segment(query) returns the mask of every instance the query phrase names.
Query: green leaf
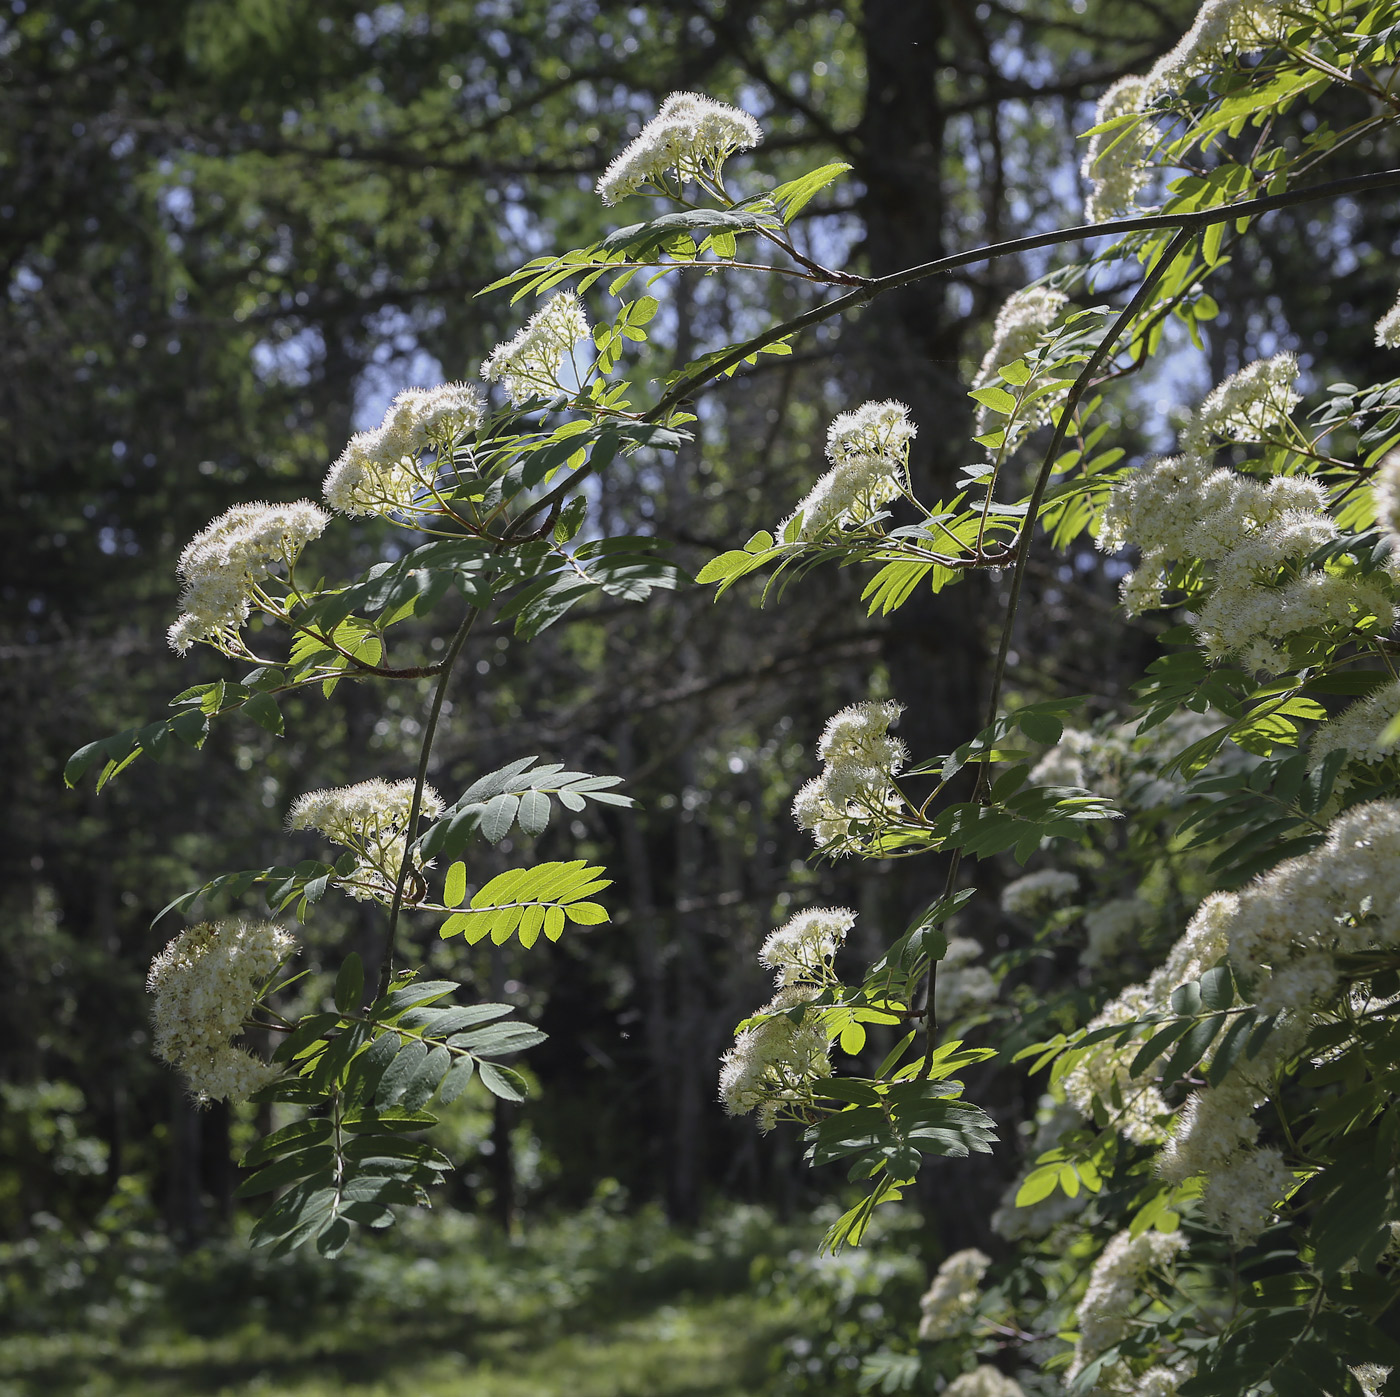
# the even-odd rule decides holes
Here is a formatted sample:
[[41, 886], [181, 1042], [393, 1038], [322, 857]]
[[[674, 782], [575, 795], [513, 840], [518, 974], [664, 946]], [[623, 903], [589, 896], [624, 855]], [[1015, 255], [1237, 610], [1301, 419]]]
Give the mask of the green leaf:
[[265, 729], [277, 736], [284, 735], [284, 723], [283, 716], [274, 698], [269, 693], [261, 692], [252, 695], [242, 706], [243, 711]]
[[588, 902], [566, 904], [564, 910], [569, 920], [582, 925], [598, 925], [611, 921], [608, 912], [599, 904]]
[[551, 810], [551, 803], [547, 795], [538, 790], [531, 790], [521, 794], [517, 818], [522, 831], [533, 836], [543, 833], [549, 822]]
[[337, 976], [334, 989], [334, 1001], [341, 1014], [348, 1014], [358, 1008], [364, 985], [364, 974], [362, 961], [357, 953], [351, 952], [343, 963]]
[[1026, 711], [1017, 716], [1017, 725], [1024, 734], [1033, 741], [1052, 746], [1059, 742], [1063, 734], [1063, 722], [1056, 716], [1036, 711]]
[[504, 1100], [517, 1103], [524, 1101], [527, 1093], [524, 1079], [517, 1073], [508, 1068], [486, 1061], [482, 1061], [477, 1065], [481, 1081], [493, 1095]]
[[816, 195], [854, 167], [846, 162], [836, 162], [819, 167], [796, 179], [780, 185], [773, 189], [768, 196], [778, 209], [784, 223], [790, 223], [795, 216]]
[[449, 868], [445, 879], [444, 894], [444, 905], [457, 908], [466, 898], [466, 865], [462, 862], [455, 862]]

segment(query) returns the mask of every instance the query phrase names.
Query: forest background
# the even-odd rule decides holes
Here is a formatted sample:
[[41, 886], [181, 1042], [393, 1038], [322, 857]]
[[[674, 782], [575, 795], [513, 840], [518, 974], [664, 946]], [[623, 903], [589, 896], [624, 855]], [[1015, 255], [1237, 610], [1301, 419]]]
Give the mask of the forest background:
[[[178, 548], [231, 499], [308, 495], [353, 429], [374, 423], [397, 388], [464, 375], [516, 327], [507, 296], [474, 294], [530, 255], [591, 241], [614, 223], [591, 190], [605, 163], [670, 90], [699, 90], [761, 116], [766, 174], [778, 180], [827, 160], [850, 161], [853, 173], [797, 225], [825, 262], [876, 275], [978, 244], [1079, 222], [1083, 196], [1075, 138], [1104, 87], [1171, 49], [1196, 8], [1175, 0], [831, 5], [799, 3], [278, 5], [262, 1], [12, 4], [0, 21], [0, 248], [5, 262], [0, 674], [10, 788], [0, 849], [0, 1237], [8, 1250], [7, 1323], [15, 1335], [167, 1312], [177, 1288], [242, 1322], [279, 1302], [343, 1304], [347, 1288], [393, 1288], [371, 1268], [292, 1262], [277, 1276], [218, 1249], [239, 1224], [232, 1196], [253, 1110], [197, 1109], [150, 1052], [144, 969], [177, 928], [151, 918], [215, 870], [280, 862], [285, 808], [299, 792], [411, 764], [422, 696], [341, 687], [333, 703], [296, 705], [288, 739], [235, 723], [211, 737], [215, 761], [183, 753], [94, 792], [65, 790], [61, 766], [75, 746], [158, 713], [169, 694], [221, 671], [211, 655], [182, 661], [166, 650]], [[437, 963], [550, 1033], [526, 1063], [535, 1091], [524, 1108], [472, 1096], [444, 1124], [466, 1164], [425, 1232], [488, 1255], [487, 1235], [542, 1238], [531, 1264], [589, 1255], [593, 1286], [674, 1252], [679, 1286], [751, 1284], [820, 1197], [793, 1137], [727, 1121], [715, 1098], [716, 1059], [763, 990], [753, 951], [789, 905], [831, 901], [860, 909], [863, 925], [902, 925], [933, 895], [940, 870], [915, 864], [815, 864], [787, 813], [826, 717], [846, 702], [889, 694], [909, 704], [900, 733], [916, 753], [944, 752], [980, 726], [995, 579], [868, 620], [855, 575], [827, 569], [778, 609], [696, 588], [572, 614], [527, 650], [486, 629], [472, 637], [434, 775], [444, 789], [525, 752], [624, 777], [637, 808], [582, 813], [540, 857], [595, 857], [610, 867], [615, 924], [528, 958], [514, 948], [457, 949]], [[790, 509], [818, 473], [826, 421], [864, 396], [901, 398], [923, 428], [912, 467], [932, 498], [963, 464], [973, 413], [965, 392], [999, 304], [1049, 260], [971, 266], [907, 290], [743, 373], [705, 399], [693, 442], [673, 458], [627, 457], [600, 482], [602, 515], [615, 532], [652, 534], [690, 571]], [[1167, 439], [1170, 409], [1260, 354], [1293, 347], [1315, 383], [1380, 365], [1370, 327], [1394, 293], [1392, 200], [1276, 213], [1211, 287], [1221, 312], [1206, 335], [1209, 378], [1180, 380], [1171, 358], [1140, 384], [1119, 425], [1119, 443], [1138, 454]], [[1035, 563], [1011, 680], [1022, 694], [1090, 693], [1096, 716], [1127, 709], [1126, 686], [1155, 654], [1157, 622], [1122, 630], [1111, 567], [1083, 539], [1070, 555]], [[985, 1221], [1020, 1162], [1008, 1153], [926, 1170], [920, 1208], [875, 1291], [910, 1328], [926, 1267], [955, 1247], [995, 1245]], [[652, 377], [757, 323], [804, 310], [802, 286], [716, 278], [677, 283]], [[1039, 1085], [1005, 1072], [981, 1094], [1009, 1137], [1034, 1114]], [[352, 906], [326, 909], [307, 932], [308, 956], [374, 930]], [[1025, 949], [1015, 925], [990, 915], [963, 931], [1006, 955]], [[14, 1381], [51, 1381], [58, 1350], [22, 1351]], [[805, 1322], [834, 1334], [842, 1300], [816, 1286]], [[792, 1345], [774, 1341], [773, 1381], [799, 1382]], [[1074, 956], [1047, 961], [1037, 973], [1073, 980]], [[382, 545], [367, 523], [360, 565]]]

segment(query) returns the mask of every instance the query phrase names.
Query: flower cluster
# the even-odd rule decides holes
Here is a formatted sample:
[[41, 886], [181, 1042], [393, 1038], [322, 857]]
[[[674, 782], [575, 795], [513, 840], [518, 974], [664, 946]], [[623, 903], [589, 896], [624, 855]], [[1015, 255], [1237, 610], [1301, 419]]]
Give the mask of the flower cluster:
[[1178, 96], [1193, 80], [1210, 74], [1226, 54], [1247, 53], [1272, 46], [1281, 41], [1291, 21], [1287, 9], [1276, 0], [1205, 0], [1192, 27], [1171, 51], [1157, 62], [1147, 80], [1151, 93]]
[[854, 923], [856, 914], [847, 908], [819, 908], [801, 911], [768, 935], [759, 953], [759, 960], [766, 967], [775, 971], [777, 987], [785, 987], [800, 982], [823, 983], [829, 976], [831, 962]]
[[939, 963], [934, 991], [934, 1009], [936, 1020], [945, 1024], [966, 1013], [973, 1012], [996, 999], [998, 992], [997, 982], [987, 966], [972, 963], [983, 953], [980, 944], [971, 938], [954, 937], [949, 940], [944, 956]]
[[1400, 551], [1400, 450], [1395, 450], [1386, 455], [1379, 464], [1371, 486], [1377, 521], [1390, 537], [1393, 550]]
[[1062, 292], [1042, 286], [1033, 286], [1016, 292], [1003, 304], [994, 322], [993, 339], [973, 380], [973, 388], [980, 388], [991, 382], [1000, 369], [1030, 352], [1054, 324], [1067, 302], [1067, 296]]
[[[291, 830], [313, 829], [357, 855], [357, 865], [339, 884], [356, 899], [387, 901], [391, 898], [405, 854], [405, 834], [411, 809], [414, 782], [408, 779], [391, 782], [376, 778], [347, 787], [313, 791], [295, 800], [286, 821]], [[437, 817], [443, 809], [441, 798], [430, 786], [423, 786], [420, 813], [428, 821]]]
[[1066, 1376], [1070, 1384], [1092, 1359], [1127, 1336], [1132, 1316], [1142, 1300], [1142, 1281], [1149, 1271], [1163, 1268], [1185, 1249], [1186, 1243], [1180, 1232], [1165, 1233], [1149, 1230], [1135, 1238], [1125, 1229], [1110, 1240], [1092, 1268], [1085, 1294], [1076, 1311], [1079, 1333], [1073, 1360]]
[[673, 93], [665, 100], [657, 114], [610, 164], [597, 182], [596, 191], [608, 206], [647, 187], [664, 194], [678, 192], [668, 184], [668, 175], [674, 172], [680, 185], [697, 180], [718, 181], [724, 160], [732, 153], [753, 148], [763, 139], [758, 122], [744, 111], [695, 93]]
[[1391, 682], [1350, 705], [1320, 727], [1310, 745], [1310, 765], [1316, 770], [1331, 751], [1342, 749], [1352, 760], [1373, 764], [1384, 760], [1400, 749], [1400, 739], [1385, 740], [1385, 732], [1400, 710], [1400, 682]]
[[436, 451], [438, 461], [450, 460], [455, 448], [479, 430], [485, 410], [481, 392], [473, 386], [455, 381], [427, 390], [411, 387], [395, 396], [378, 428], [356, 434], [327, 472], [323, 485], [323, 496], [332, 509], [347, 515], [410, 515], [422, 509], [437, 474], [437, 465], [425, 467], [420, 458], [429, 448]]
[[718, 1094], [731, 1116], [756, 1112], [761, 1131], [772, 1130], [782, 1105], [796, 1105], [808, 1100], [811, 1082], [831, 1075], [830, 1041], [818, 1009], [804, 1009], [818, 993], [816, 985], [798, 983], [782, 989], [756, 1013], [759, 1021], [739, 1031], [733, 1047], [722, 1056]]
[[863, 848], [861, 837], [852, 825], [878, 818], [899, 805], [892, 785], [907, 755], [903, 743], [887, 734], [903, 707], [892, 701], [866, 701], [844, 708], [829, 720], [817, 749], [824, 764], [823, 772], [800, 789], [793, 803], [793, 817], [800, 828], [811, 833], [818, 846], [834, 853], [852, 852]]
[[[1234, 894], [1215, 894], [1204, 901], [1164, 963], [1145, 983], [1129, 985], [1091, 1021], [1090, 1030], [1138, 1021], [1150, 1014], [1170, 1012], [1170, 994], [1186, 980], [1196, 979], [1227, 953], [1227, 928], [1239, 901]], [[1092, 1117], [1095, 1101], [1121, 1100], [1123, 1105], [1116, 1124], [1120, 1132], [1138, 1144], [1163, 1144], [1167, 1135], [1162, 1123], [1169, 1111], [1158, 1089], [1142, 1077], [1131, 1078], [1128, 1069], [1136, 1049], [1119, 1050], [1110, 1039], [1087, 1050], [1064, 1076], [1063, 1085], [1068, 1100], [1084, 1117]]]
[[759, 953], [760, 962], [775, 972], [776, 996], [754, 1016], [759, 1020], [738, 1032], [734, 1045], [721, 1059], [720, 1096], [730, 1116], [757, 1111], [761, 1130], [772, 1130], [780, 1107], [806, 1101], [812, 1080], [831, 1075], [830, 1042], [819, 1010], [804, 1010], [796, 1016], [788, 1012], [810, 1003], [826, 984], [836, 979], [830, 965], [857, 916], [847, 908], [812, 908], [798, 913], [768, 935]]
[[289, 505], [271, 505], [261, 502], [233, 507], [214, 520], [185, 547], [178, 562], [178, 572], [185, 585], [181, 597], [182, 613], [168, 631], [169, 644], [180, 654], [185, 654], [199, 640], [231, 654], [239, 644], [238, 632], [248, 617], [260, 584], [278, 566], [291, 569], [304, 546], [322, 533], [330, 517], [305, 499]]
[[[1148, 161], [1155, 134], [1152, 124], [1144, 118], [1091, 136], [1080, 173], [1090, 186], [1084, 210], [1085, 222], [1096, 223], [1122, 217], [1135, 210], [1137, 199], [1149, 179]], [[1126, 76], [1113, 83], [1099, 99], [1094, 118], [1095, 126], [1129, 116], [1139, 116], [1152, 96], [1146, 77]]]
[[941, 1264], [929, 1288], [920, 1300], [921, 1319], [917, 1336], [922, 1340], [942, 1340], [966, 1333], [980, 1298], [980, 1285], [991, 1262], [990, 1257], [975, 1249], [966, 1249], [952, 1254]]
[[1080, 957], [1080, 964], [1091, 969], [1098, 968], [1115, 958], [1123, 948], [1142, 928], [1150, 923], [1154, 915], [1152, 906], [1139, 898], [1117, 898], [1098, 905], [1085, 913], [1082, 919], [1088, 941]]
[[[1110, 552], [1130, 542], [1142, 549], [1141, 565], [1124, 579], [1121, 600], [1131, 615], [1161, 606], [1174, 562], [1211, 564], [1193, 628], [1211, 659], [1235, 655], [1252, 668], [1277, 674], [1288, 667], [1285, 638], [1315, 627], [1363, 624], [1389, 630], [1396, 616], [1386, 588], [1378, 579], [1332, 572], [1305, 564], [1318, 550], [1338, 537], [1337, 524], [1326, 514], [1327, 496], [1322, 486], [1307, 477], [1274, 477], [1266, 483], [1227, 469], [1213, 469], [1206, 456], [1191, 454], [1150, 462], [1115, 487], [1099, 525], [1098, 544]], [[1231, 439], [1261, 433], [1285, 416], [1293, 396], [1280, 388], [1279, 355], [1258, 373], [1243, 371], [1214, 391], [1195, 417], [1188, 436], [1200, 446], [1214, 433]]]
[[536, 396], [550, 397], [566, 390], [557, 377], [563, 362], [578, 342], [589, 338], [591, 332], [582, 303], [574, 292], [561, 292], [545, 303], [513, 338], [496, 346], [483, 364], [481, 371], [484, 380], [503, 385], [511, 404], [519, 405]]
[[1006, 885], [1000, 896], [1000, 906], [1005, 912], [1026, 917], [1035, 917], [1053, 906], [1074, 896], [1078, 892], [1079, 881], [1075, 874], [1063, 870], [1047, 869], [1027, 874]]
[[785, 537], [789, 525], [800, 516], [798, 539], [813, 542], [829, 529], [861, 524], [885, 504], [898, 497], [906, 483], [909, 442], [917, 435], [904, 404], [888, 400], [867, 402], [856, 410], [838, 415], [829, 426], [826, 453], [831, 466], [779, 528], [779, 537]]
[[1024, 1397], [1023, 1389], [1017, 1382], [990, 1365], [982, 1364], [974, 1370], [958, 1375], [944, 1390], [944, 1397]]
[[1268, 1097], [1274, 1068], [1301, 1045], [1318, 1014], [1325, 1014], [1341, 988], [1337, 956], [1400, 947], [1400, 802], [1379, 801], [1346, 810], [1330, 827], [1326, 841], [1315, 851], [1279, 864], [1240, 893], [1216, 893], [1204, 901], [1164, 965], [1143, 984], [1129, 986], [1089, 1025], [1092, 1029], [1167, 1011], [1172, 990], [1226, 956], [1262, 1013], [1281, 1017], [1254, 1056], [1241, 1056], [1217, 1084], [1196, 1090], [1176, 1115], [1169, 1136], [1161, 1127], [1168, 1110], [1154, 1087], [1127, 1075], [1138, 1046], [1095, 1045], [1063, 1078], [1067, 1097], [1084, 1116], [1092, 1115], [1094, 1102], [1124, 1101], [1115, 1127], [1135, 1142], [1164, 1144], [1157, 1169], [1169, 1183], [1204, 1175], [1203, 1216], [1241, 1244], [1258, 1236], [1292, 1185], [1292, 1175], [1278, 1150], [1258, 1147], [1259, 1129], [1253, 1114]]
[[146, 988], [153, 997], [152, 1015], [156, 1055], [182, 1072], [200, 1103], [222, 1099], [241, 1100], [277, 1076], [280, 1072], [233, 1043], [258, 999], [259, 992], [295, 947], [295, 940], [283, 929], [270, 923], [237, 919], [191, 926], [174, 939], [151, 962]]
[[1204, 455], [1213, 435], [1232, 442], [1255, 442], [1265, 439], [1284, 425], [1301, 397], [1293, 388], [1299, 373], [1297, 357], [1288, 351], [1247, 365], [1214, 388], [1187, 423], [1182, 442], [1189, 455]]
[[1390, 348], [1400, 348], [1400, 298], [1397, 298], [1396, 304], [1379, 319], [1375, 326], [1375, 343], [1377, 347]]

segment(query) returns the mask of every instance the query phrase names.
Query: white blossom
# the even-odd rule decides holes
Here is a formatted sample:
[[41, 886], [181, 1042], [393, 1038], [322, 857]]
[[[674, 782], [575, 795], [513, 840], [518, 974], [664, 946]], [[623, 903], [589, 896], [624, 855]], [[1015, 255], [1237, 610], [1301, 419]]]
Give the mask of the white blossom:
[[1240, 1151], [1208, 1175], [1202, 1199], [1204, 1220], [1227, 1233], [1238, 1246], [1255, 1240], [1272, 1222], [1275, 1210], [1294, 1184], [1294, 1175], [1287, 1167], [1280, 1152], [1272, 1148]]
[[[1217, 893], [1205, 899], [1165, 961], [1145, 983], [1129, 985], [1090, 1022], [1090, 1030], [1142, 1020], [1150, 1014], [1169, 1011], [1171, 992], [1188, 980], [1197, 979], [1227, 953], [1227, 930], [1239, 904], [1235, 894]], [[1064, 1076], [1063, 1087], [1067, 1098], [1084, 1117], [1092, 1117], [1095, 1101], [1106, 1103], [1116, 1096], [1124, 1103], [1116, 1122], [1119, 1131], [1138, 1144], [1162, 1143], [1168, 1138], [1162, 1122], [1169, 1113], [1165, 1102], [1146, 1074], [1131, 1078], [1127, 1070], [1137, 1050], [1136, 1044], [1120, 1050], [1108, 1040], [1089, 1047]]]
[[1375, 343], [1378, 347], [1393, 348], [1400, 348], [1400, 298], [1397, 298], [1395, 305], [1378, 320], [1375, 326]]
[[146, 988], [153, 997], [152, 1016], [156, 1056], [182, 1071], [200, 1102], [221, 1099], [241, 1100], [279, 1075], [280, 1069], [268, 1065], [233, 1043], [257, 1001], [258, 993], [296, 946], [290, 934], [274, 924], [246, 919], [228, 919], [189, 927], [166, 946], [151, 962]]
[[1004, 886], [1000, 896], [1000, 907], [1006, 912], [1031, 918], [1074, 896], [1078, 890], [1079, 883], [1076, 875], [1065, 870], [1047, 869], [1027, 874]]
[[849, 909], [817, 907], [799, 912], [768, 935], [759, 953], [759, 962], [776, 972], [778, 986], [820, 980], [854, 923], [856, 914]]
[[681, 185], [701, 178], [717, 180], [724, 160], [732, 153], [755, 147], [763, 137], [758, 122], [744, 111], [695, 93], [674, 93], [667, 97], [657, 114], [611, 163], [596, 184], [596, 191], [609, 206], [644, 188], [669, 194], [667, 175], [673, 172]]
[[1148, 162], [1156, 132], [1152, 123], [1140, 115], [1152, 96], [1147, 78], [1129, 75], [1119, 79], [1104, 92], [1097, 105], [1093, 124], [1097, 126], [1121, 117], [1136, 116], [1139, 120], [1090, 137], [1080, 172], [1090, 187], [1084, 210], [1085, 222], [1096, 223], [1122, 217], [1135, 211], [1137, 198], [1149, 179]]
[[1329, 752], [1340, 749], [1346, 751], [1350, 759], [1372, 764], [1385, 760], [1400, 748], [1400, 739], [1382, 740], [1385, 730], [1400, 711], [1400, 682], [1391, 682], [1351, 704], [1321, 726], [1310, 743], [1310, 767], [1317, 769]]
[[1257, 360], [1229, 377], [1213, 389], [1187, 424], [1184, 444], [1190, 453], [1202, 452], [1212, 435], [1234, 442], [1258, 441], [1270, 435], [1286, 421], [1301, 397], [1293, 388], [1299, 373], [1297, 356], [1290, 352], [1283, 352], [1264, 360]]
[[411, 515], [421, 510], [431, 498], [430, 486], [438, 474], [437, 464], [425, 465], [420, 458], [430, 448], [437, 452], [439, 461], [450, 459], [456, 447], [479, 431], [486, 407], [479, 388], [455, 381], [431, 389], [411, 388], [396, 394], [378, 428], [356, 434], [330, 468], [323, 484], [323, 496], [332, 509], [347, 515]]
[[[1123, 582], [1121, 599], [1131, 615], [1162, 604], [1167, 572], [1173, 560], [1209, 564], [1194, 626], [1199, 642], [1212, 660], [1236, 655], [1250, 669], [1276, 673], [1289, 668], [1287, 637], [1318, 627], [1363, 626], [1388, 630], [1395, 622], [1395, 608], [1380, 578], [1331, 573], [1306, 564], [1312, 555], [1339, 536], [1336, 524], [1326, 513], [1327, 493], [1317, 482], [1303, 477], [1276, 477], [1264, 483], [1230, 470], [1215, 470], [1203, 456], [1189, 455], [1151, 462], [1115, 486], [1099, 527], [1098, 545], [1111, 552], [1130, 542], [1142, 549], [1142, 565]], [[1228, 436], [1247, 418], [1259, 427], [1266, 411], [1284, 413], [1287, 405], [1277, 395], [1294, 370], [1269, 368], [1290, 356], [1275, 356], [1242, 388], [1239, 374], [1209, 398], [1191, 430], [1200, 444], [1211, 432]], [[1255, 391], [1272, 382], [1272, 396]]]
[[995, 1000], [999, 991], [995, 978], [986, 966], [974, 964], [983, 952], [978, 941], [965, 937], [951, 937], [943, 957], [938, 964], [934, 990], [934, 1010], [937, 1021], [945, 1023]]
[[994, 322], [993, 339], [973, 380], [973, 388], [980, 388], [992, 381], [1001, 368], [1029, 353], [1056, 322], [1068, 299], [1064, 292], [1036, 285], [1013, 293], [1002, 306]]
[[512, 404], [518, 405], [535, 396], [550, 397], [564, 390], [558, 378], [560, 368], [577, 343], [590, 337], [590, 331], [585, 311], [577, 295], [572, 292], [560, 292], [544, 304], [512, 339], [496, 346], [482, 366], [482, 377], [487, 381], [502, 384]]
[[1191, 28], [1175, 47], [1154, 66], [1147, 80], [1151, 93], [1177, 96], [1196, 78], [1210, 74], [1226, 54], [1252, 52], [1273, 46], [1281, 41], [1292, 19], [1279, 0], [1205, 0]]
[[829, 529], [858, 525], [899, 495], [907, 478], [908, 445], [917, 433], [905, 405], [893, 400], [867, 402], [853, 411], [838, 415], [829, 426], [826, 453], [831, 465], [795, 509], [779, 526], [778, 537], [784, 537], [793, 521], [800, 516], [799, 540], [812, 542]]
[[1187, 1245], [1180, 1232], [1164, 1233], [1149, 1229], [1135, 1238], [1125, 1229], [1114, 1236], [1094, 1263], [1084, 1297], [1075, 1311], [1080, 1334], [1067, 1378], [1071, 1383], [1091, 1359], [1127, 1336], [1131, 1318], [1144, 1297], [1142, 1283], [1149, 1271], [1165, 1268]]
[[817, 845], [834, 853], [853, 852], [862, 847], [860, 835], [852, 831], [852, 821], [867, 821], [898, 809], [898, 798], [892, 784], [908, 754], [903, 743], [889, 735], [888, 728], [902, 712], [902, 705], [891, 701], [864, 701], [841, 710], [828, 721], [817, 750], [824, 763], [823, 772], [800, 789], [793, 803], [793, 817], [800, 828], [812, 834]]
[[757, 1112], [760, 1129], [766, 1132], [773, 1128], [781, 1105], [806, 1101], [811, 1082], [831, 1075], [830, 1042], [818, 1010], [806, 1010], [794, 1022], [787, 1012], [810, 1002], [817, 992], [816, 985], [787, 985], [757, 1013], [772, 1016], [740, 1031], [732, 1048], [722, 1056], [718, 1094], [731, 1117]]
[[[340, 886], [358, 900], [390, 900], [405, 853], [405, 839], [415, 782], [408, 779], [391, 782], [376, 778], [347, 787], [313, 791], [296, 799], [286, 820], [291, 830], [313, 829], [357, 855], [357, 866], [341, 880]], [[443, 807], [440, 796], [428, 785], [423, 786], [419, 815], [428, 821], [437, 818]]]
[[1361, 1386], [1366, 1397], [1378, 1397], [1391, 1371], [1391, 1367], [1370, 1363], [1352, 1366], [1351, 1371]]
[[171, 646], [183, 655], [195, 641], [205, 641], [228, 652], [237, 642], [237, 634], [251, 610], [255, 589], [278, 568], [291, 569], [307, 543], [321, 534], [330, 517], [306, 500], [287, 505], [272, 505], [260, 502], [233, 507], [211, 522], [182, 550], [177, 570], [185, 585], [181, 596], [182, 614], [167, 633]]
[[1087, 944], [1080, 956], [1080, 964], [1088, 968], [1097, 968], [1117, 957], [1135, 934], [1151, 922], [1154, 914], [1152, 906], [1139, 898], [1120, 898], [1110, 900], [1087, 911], [1082, 918], [1087, 935]]
[[959, 1374], [944, 1390], [944, 1397], [1024, 1397], [1023, 1389], [1015, 1380], [1003, 1374], [996, 1368], [983, 1364], [972, 1371]]
[[1391, 537], [1395, 551], [1400, 554], [1400, 448], [1387, 454], [1379, 464], [1371, 484], [1372, 496], [1378, 523]]
[[920, 1300], [921, 1319], [917, 1336], [922, 1340], [941, 1340], [967, 1333], [980, 1296], [979, 1287], [991, 1262], [990, 1257], [975, 1249], [967, 1249], [952, 1254], [941, 1264], [928, 1289]]

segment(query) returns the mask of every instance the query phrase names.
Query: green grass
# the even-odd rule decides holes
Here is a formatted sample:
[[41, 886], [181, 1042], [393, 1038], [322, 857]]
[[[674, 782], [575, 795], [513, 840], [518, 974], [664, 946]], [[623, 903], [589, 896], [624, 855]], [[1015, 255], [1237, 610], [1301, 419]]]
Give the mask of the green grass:
[[47, 1257], [31, 1268], [30, 1291], [42, 1285], [45, 1267], [69, 1267], [47, 1304], [10, 1286], [12, 1323], [0, 1337], [0, 1397], [377, 1397], [732, 1397], [764, 1390], [774, 1343], [786, 1332], [783, 1305], [758, 1293], [749, 1280], [752, 1261], [794, 1241], [757, 1213], [737, 1213], [693, 1234], [676, 1232], [651, 1213], [625, 1218], [590, 1209], [509, 1244], [472, 1220], [449, 1214], [411, 1220], [397, 1237], [373, 1238], [335, 1263], [300, 1256], [271, 1264], [233, 1243], [178, 1259], [153, 1243], [144, 1254], [127, 1242], [89, 1253], [85, 1279], [73, 1285], [73, 1258]]

